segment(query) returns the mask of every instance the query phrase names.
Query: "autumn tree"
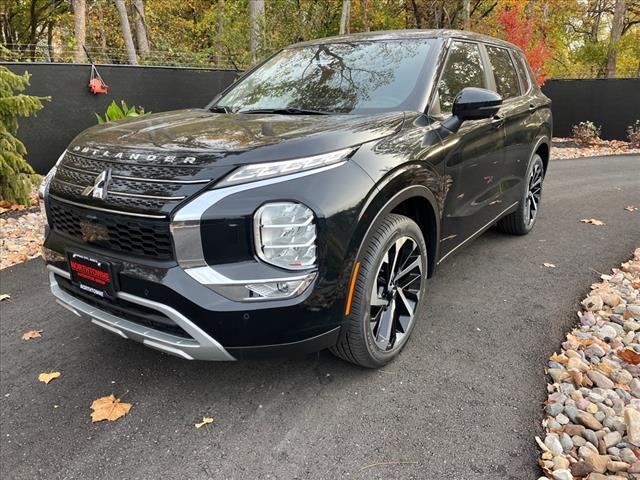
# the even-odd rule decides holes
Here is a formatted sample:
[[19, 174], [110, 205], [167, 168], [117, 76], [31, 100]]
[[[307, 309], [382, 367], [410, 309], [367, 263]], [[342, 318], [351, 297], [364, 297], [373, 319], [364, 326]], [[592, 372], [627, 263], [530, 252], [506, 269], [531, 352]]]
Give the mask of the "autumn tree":
[[86, 59], [85, 53], [83, 48], [86, 42], [86, 0], [72, 0], [72, 5], [74, 17], [74, 21], [75, 43], [76, 41], [74, 59], [78, 63], [83, 63]]
[[624, 20], [626, 9], [626, 0], [615, 0], [615, 4], [607, 56], [607, 71], [606, 76], [609, 78], [616, 76], [616, 66], [617, 54], [620, 40], [624, 26]]
[[527, 18], [525, 14], [525, 6], [521, 3], [517, 3], [508, 8], [503, 9], [499, 15], [499, 21], [504, 31], [505, 36], [508, 41], [518, 46], [523, 50], [539, 84], [543, 84], [547, 75], [546, 68], [546, 63], [551, 57], [550, 47], [545, 41], [545, 37], [544, 26], [538, 25], [535, 19], [531, 17]]
[[257, 52], [260, 47], [261, 27], [265, 7], [264, 0], [249, 0], [249, 17], [250, 21], [249, 44], [249, 49], [252, 62], [257, 59]]
[[130, 26], [127, 9], [124, 0], [115, 0], [115, 5], [118, 12], [120, 22], [120, 26], [129, 62], [132, 65], [137, 65], [138, 63], [137, 57]]
[[150, 50], [145, 17], [145, 6], [143, 0], [133, 0], [133, 6], [135, 13], [134, 17], [135, 19], [135, 28], [138, 51], [141, 56], [146, 56], [149, 54]]

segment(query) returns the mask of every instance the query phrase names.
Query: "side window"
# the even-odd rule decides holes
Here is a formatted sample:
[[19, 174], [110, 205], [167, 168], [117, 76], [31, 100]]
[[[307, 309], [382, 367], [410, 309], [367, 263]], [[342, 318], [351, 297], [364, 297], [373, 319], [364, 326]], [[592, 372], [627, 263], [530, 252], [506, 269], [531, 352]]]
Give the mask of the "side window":
[[520, 95], [519, 81], [510, 56], [508, 50], [499, 47], [487, 46], [486, 48], [494, 74], [497, 93], [501, 95], [503, 99], [515, 97]]
[[531, 83], [529, 71], [526, 65], [526, 61], [520, 53], [514, 53], [513, 57], [514, 55], [517, 70], [520, 77], [522, 90], [523, 95], [530, 89]]
[[438, 92], [440, 104], [440, 114], [446, 114], [451, 113], [454, 99], [457, 94], [465, 87], [472, 87], [487, 88], [484, 70], [479, 48], [478, 44], [466, 42], [453, 42], [450, 48], [445, 66], [438, 87]]

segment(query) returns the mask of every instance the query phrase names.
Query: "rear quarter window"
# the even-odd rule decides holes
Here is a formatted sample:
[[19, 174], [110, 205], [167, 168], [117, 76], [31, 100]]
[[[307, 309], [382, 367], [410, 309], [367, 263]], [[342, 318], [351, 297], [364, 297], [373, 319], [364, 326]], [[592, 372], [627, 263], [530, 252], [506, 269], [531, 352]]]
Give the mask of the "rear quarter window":
[[503, 48], [491, 46], [486, 46], [487, 51], [494, 75], [497, 93], [501, 95], [503, 99], [513, 98], [520, 95], [520, 85], [519, 80], [508, 50]]
[[531, 79], [527, 65], [526, 61], [521, 53], [515, 53], [514, 51], [513, 58], [514, 56], [517, 71], [520, 78], [522, 92], [525, 93], [530, 89], [531, 85]]

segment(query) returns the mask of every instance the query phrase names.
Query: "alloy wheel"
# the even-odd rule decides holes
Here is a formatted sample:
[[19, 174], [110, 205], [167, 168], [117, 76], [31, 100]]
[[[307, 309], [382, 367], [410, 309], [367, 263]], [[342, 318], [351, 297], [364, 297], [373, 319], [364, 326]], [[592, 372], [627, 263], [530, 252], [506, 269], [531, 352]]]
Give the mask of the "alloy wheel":
[[542, 187], [543, 173], [541, 165], [539, 163], [535, 163], [530, 173], [525, 208], [527, 227], [531, 226], [534, 223], [537, 216], [542, 192]]
[[389, 248], [383, 257], [379, 267], [372, 287], [370, 309], [370, 328], [375, 344], [383, 351], [388, 352], [400, 347], [403, 343], [403, 339], [413, 324], [422, 284], [422, 275], [423, 255], [416, 241], [410, 237], [404, 236], [397, 239]]

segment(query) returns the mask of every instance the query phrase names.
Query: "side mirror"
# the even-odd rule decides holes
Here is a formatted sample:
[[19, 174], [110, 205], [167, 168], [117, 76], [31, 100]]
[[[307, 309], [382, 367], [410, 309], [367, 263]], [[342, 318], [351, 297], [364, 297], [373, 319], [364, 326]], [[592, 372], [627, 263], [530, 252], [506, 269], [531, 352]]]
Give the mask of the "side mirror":
[[482, 88], [466, 87], [455, 97], [452, 109], [452, 117], [443, 122], [443, 126], [452, 132], [457, 131], [464, 120], [475, 120], [493, 117], [498, 111], [502, 103], [502, 97], [495, 92]]

